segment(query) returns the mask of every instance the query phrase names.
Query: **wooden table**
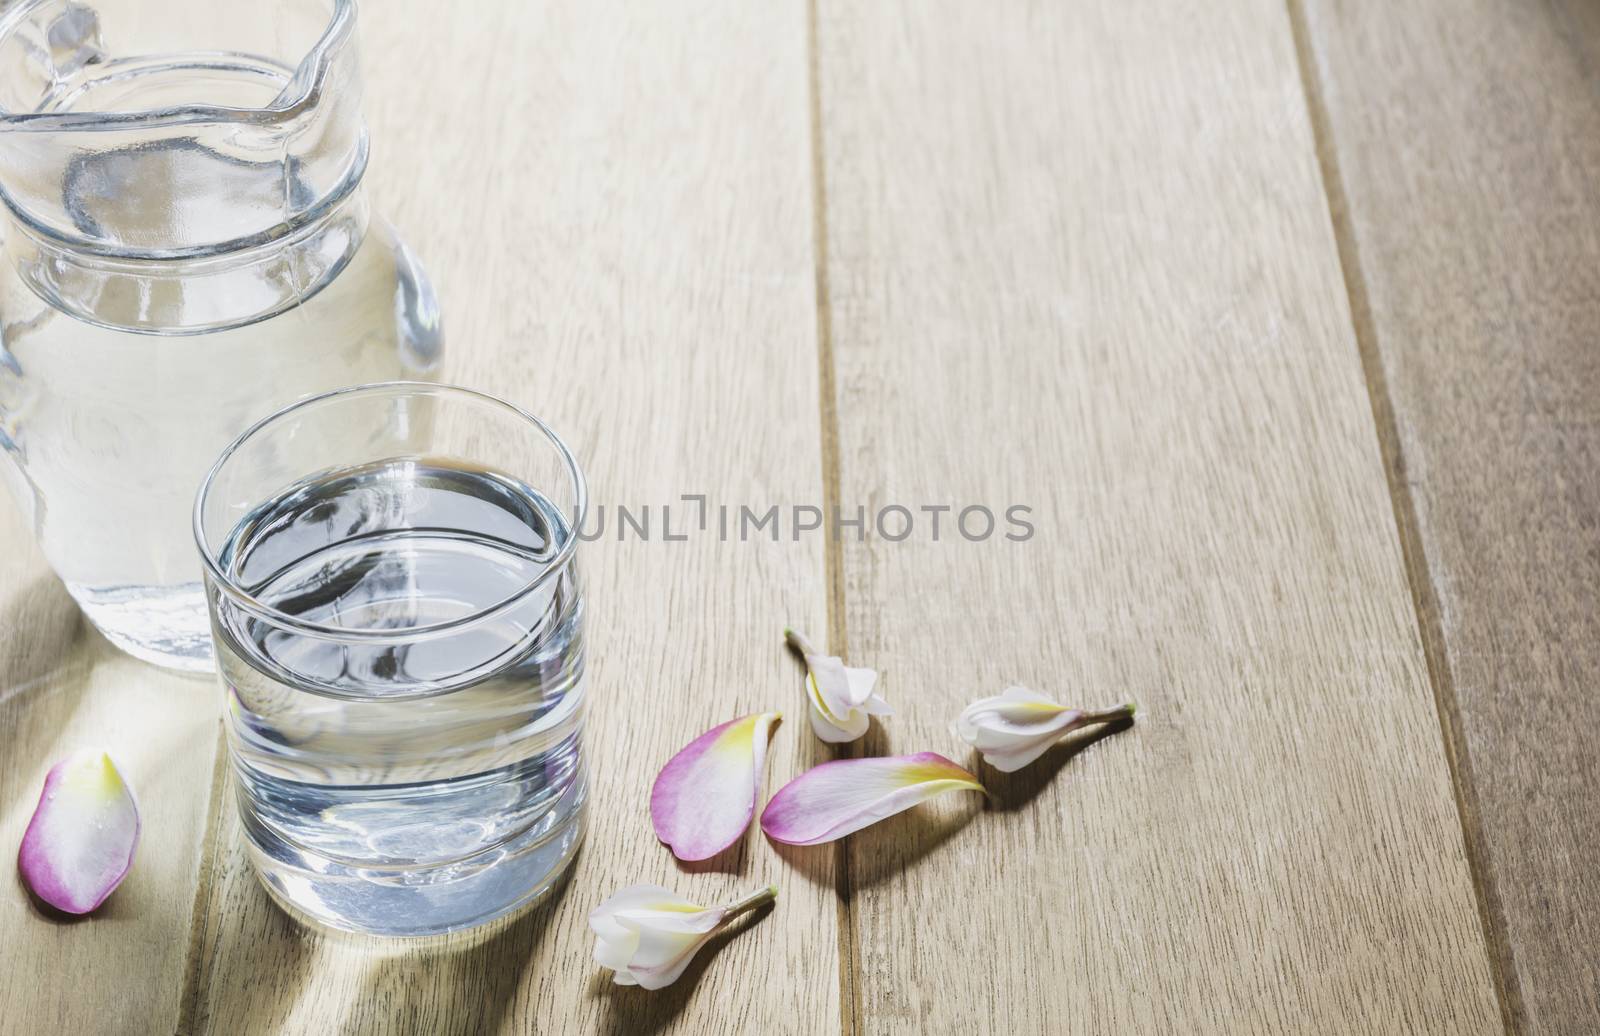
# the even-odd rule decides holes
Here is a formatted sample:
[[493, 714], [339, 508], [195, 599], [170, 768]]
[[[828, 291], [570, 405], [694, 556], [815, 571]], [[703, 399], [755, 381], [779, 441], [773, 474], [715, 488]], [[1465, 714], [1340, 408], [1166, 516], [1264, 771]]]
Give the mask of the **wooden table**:
[[[838, 508], [1029, 505], [1036, 535], [1024, 542], [928, 535], [752, 538], [603, 539], [584, 548], [590, 598], [592, 833], [564, 894], [525, 916], [443, 948], [325, 937], [299, 929], [271, 906], [244, 865], [224, 784], [214, 688], [124, 659], [80, 621], [13, 514], [5, 520], [0, 609], [0, 843], [15, 847], [48, 764], [76, 746], [111, 747], [142, 794], [146, 836], [132, 877], [97, 916], [71, 924], [45, 919], [15, 881], [0, 902], [0, 1031], [20, 1033], [479, 1033], [1593, 1032], [1600, 1028], [1600, 776], [1594, 747], [1600, 731], [1600, 8], [1574, 0], [1082, 2], [483, 3], [453, 8], [390, 0], [363, 12], [375, 198], [433, 273], [447, 313], [450, 379], [503, 394], [545, 415], [580, 448], [598, 504], [641, 506], [703, 492], [712, 504]], [[647, 782], [673, 751], [714, 722], [761, 708], [787, 708], [770, 760], [768, 789], [830, 755], [807, 731], [797, 667], [779, 645], [787, 621], [881, 672], [897, 711], [856, 750], [959, 752], [945, 726], [965, 701], [1017, 681], [1086, 705], [1139, 700], [1138, 725], [1008, 777], [984, 769], [995, 802], [939, 801], [828, 848], [779, 851], [755, 832], [723, 871], [687, 872], [653, 840], [645, 811]], [[645, 879], [712, 901], [771, 880], [780, 902], [662, 993], [616, 988], [591, 961], [585, 914], [616, 887]]]

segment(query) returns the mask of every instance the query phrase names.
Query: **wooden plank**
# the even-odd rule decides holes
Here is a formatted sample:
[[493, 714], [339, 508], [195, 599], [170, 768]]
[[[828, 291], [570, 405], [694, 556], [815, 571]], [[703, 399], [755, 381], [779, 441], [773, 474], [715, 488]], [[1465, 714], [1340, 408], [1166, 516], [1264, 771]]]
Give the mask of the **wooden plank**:
[[164, 672], [122, 655], [87, 625], [59, 582], [49, 573], [18, 510], [8, 498], [0, 507], [0, 805], [0, 843], [13, 861], [50, 766], [73, 751], [95, 747], [110, 751], [138, 795], [143, 827], [133, 870], [114, 896], [93, 916], [69, 921], [35, 904], [14, 870], [0, 907], [0, 1002], [6, 1004], [0, 1030], [19, 1033], [171, 1031], [178, 1016], [188, 930], [197, 882], [217, 737], [216, 693], [212, 682]]
[[887, 697], [899, 709], [866, 751], [954, 750], [946, 725], [966, 701], [1018, 681], [1078, 703], [1141, 702], [1138, 725], [1007, 779], [985, 768], [998, 807], [951, 802], [877, 826], [854, 839], [849, 859], [860, 982], [858, 1032], [1492, 1032], [1500, 1019], [1306, 111], [1289, 22], [1281, 3], [1074, 4], [822, 3], [818, 26], [831, 350], [837, 368], [841, 504], [1031, 506], [1037, 535], [1025, 542], [966, 542], [948, 526], [935, 544], [926, 525], [902, 543], [845, 540], [844, 579], [852, 660], [884, 669]]
[[[449, 351], [447, 378], [506, 395], [546, 417], [581, 453], [596, 503], [608, 506], [606, 536], [579, 551], [589, 593], [591, 829], [573, 879], [556, 901], [477, 940], [430, 947], [322, 937], [297, 929], [269, 905], [243, 863], [232, 825], [222, 831], [220, 877], [203, 912], [198, 971], [184, 1027], [212, 1033], [693, 1032], [826, 1031], [839, 1023], [836, 912], [830, 863], [797, 873], [753, 836], [729, 873], [683, 874], [653, 837], [645, 809], [650, 779], [675, 750], [718, 721], [781, 704], [793, 706], [768, 758], [771, 788], [815, 759], [793, 660], [781, 648], [785, 622], [824, 627], [823, 542], [717, 542], [716, 527], [683, 543], [662, 541], [660, 505], [692, 492], [729, 504], [813, 503], [821, 496], [803, 7], [740, 4], [494, 3], [449, 15], [420, 0], [366, 7], [362, 21], [376, 200], [431, 272], [442, 297]], [[612, 890], [651, 880], [712, 901], [773, 881], [783, 889], [777, 907], [669, 990], [654, 994], [614, 987], [594, 962], [586, 914]], [[616, 504], [654, 506], [652, 541], [615, 541]], [[689, 524], [682, 506], [672, 516], [679, 533]]]
[[1388, 409], [1384, 425], [1415, 581], [1422, 587], [1432, 666], [1455, 731], [1458, 770], [1510, 1016], [1526, 1032], [1600, 1032], [1600, 876], [1593, 863], [1600, 854], [1600, 773], [1593, 748], [1600, 737], [1600, 556], [1595, 549], [1600, 443], [1600, 201], [1600, 16], [1591, 5], [1428, 2], [1386, 5], [1311, 3], [1301, 5], [1342, 245], [1372, 376]]

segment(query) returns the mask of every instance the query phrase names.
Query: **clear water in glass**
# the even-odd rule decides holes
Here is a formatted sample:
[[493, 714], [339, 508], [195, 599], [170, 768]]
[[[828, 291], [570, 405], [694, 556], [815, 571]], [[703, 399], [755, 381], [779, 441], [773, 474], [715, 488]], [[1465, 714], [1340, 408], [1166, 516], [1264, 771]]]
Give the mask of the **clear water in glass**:
[[563, 871], [581, 839], [585, 785], [579, 754], [584, 685], [582, 599], [572, 562], [548, 572], [573, 533], [561, 510], [540, 492], [508, 475], [455, 462], [411, 457], [373, 461], [304, 478], [253, 509], [229, 532], [216, 557], [222, 571], [271, 615], [219, 604], [214, 621], [241, 820], [258, 870], [272, 893], [297, 913], [331, 926], [382, 934], [434, 934], [478, 924], [540, 896]]

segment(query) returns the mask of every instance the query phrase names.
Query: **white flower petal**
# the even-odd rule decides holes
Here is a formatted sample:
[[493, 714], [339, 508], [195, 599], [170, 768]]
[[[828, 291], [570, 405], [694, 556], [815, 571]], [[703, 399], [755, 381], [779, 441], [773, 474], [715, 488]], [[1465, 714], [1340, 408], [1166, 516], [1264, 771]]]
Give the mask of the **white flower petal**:
[[614, 915], [623, 910], [682, 910], [696, 911], [703, 908], [690, 903], [662, 886], [650, 884], [638, 884], [622, 889], [592, 911], [589, 917], [591, 927], [600, 935], [600, 925], [608, 923], [614, 924]]
[[656, 885], [637, 885], [623, 889], [589, 914], [589, 923], [597, 938], [594, 955], [597, 962], [622, 974], [638, 946], [638, 932], [620, 924], [617, 916], [620, 911], [632, 909], [646, 909], [668, 902], [683, 902], [666, 889]]
[[[843, 716], [860, 704], [853, 697], [852, 681], [848, 669], [838, 657], [811, 654], [805, 657], [813, 681], [818, 692], [818, 696], [829, 712], [836, 716]], [[870, 694], [870, 682], [858, 676], [856, 684], [865, 683]], [[871, 673], [873, 681], [877, 674]]]
[[1067, 708], [1038, 693], [1019, 686], [1012, 686], [999, 695], [974, 701], [953, 721], [952, 733], [978, 750], [988, 764], [1003, 772], [1012, 772], [1036, 760], [1068, 733], [1085, 725], [1115, 721], [1131, 717], [1135, 711], [1132, 703], [1105, 710], [1089, 711]]
[[597, 939], [594, 956], [598, 963], [615, 971], [614, 982], [620, 985], [637, 985], [654, 990], [670, 984], [680, 977], [698, 950], [734, 916], [772, 900], [777, 895], [774, 887], [764, 888], [727, 907], [702, 907], [655, 885], [635, 885], [622, 890], [592, 911], [589, 920]]
[[862, 705], [861, 710], [871, 715], [886, 716], [895, 714], [893, 708], [880, 696], [872, 693]]
[[1040, 704], [1050, 706], [1056, 709], [1065, 708], [1047, 696], [1020, 685], [1013, 685], [1006, 688], [998, 697], [1001, 701]]
[[639, 940], [638, 946], [628, 963], [628, 972], [646, 989], [658, 989], [670, 984], [682, 974], [694, 955], [722, 921], [723, 910], [713, 909], [694, 916], [694, 924], [664, 925], [657, 919], [622, 917], [622, 923], [636, 928]]
[[809, 707], [808, 712], [813, 731], [819, 739], [829, 743], [845, 743], [853, 741], [865, 734], [869, 726], [869, 715], [864, 709], [849, 709], [842, 714], [835, 714], [817, 691], [815, 679], [808, 674], [807, 681]]
[[1059, 735], [1050, 735], [1027, 744], [1018, 745], [1008, 748], [998, 748], [981, 751], [985, 762], [997, 770], [1003, 772], [1014, 772], [1035, 761], [1053, 746], [1059, 739]]
[[846, 666], [839, 657], [819, 654], [803, 635], [786, 629], [787, 640], [804, 656], [808, 670], [806, 684], [811, 725], [818, 738], [828, 743], [843, 743], [857, 740], [870, 728], [870, 715], [890, 715], [892, 710], [884, 699], [874, 691], [878, 678], [877, 671], [867, 668]]
[[851, 706], [859, 707], [871, 698], [878, 678], [877, 672], [871, 669], [845, 666], [841, 664], [847, 684], [846, 696]]
[[626, 970], [630, 960], [638, 948], [638, 933], [624, 930], [619, 937], [598, 936], [594, 956], [597, 963], [620, 973]]

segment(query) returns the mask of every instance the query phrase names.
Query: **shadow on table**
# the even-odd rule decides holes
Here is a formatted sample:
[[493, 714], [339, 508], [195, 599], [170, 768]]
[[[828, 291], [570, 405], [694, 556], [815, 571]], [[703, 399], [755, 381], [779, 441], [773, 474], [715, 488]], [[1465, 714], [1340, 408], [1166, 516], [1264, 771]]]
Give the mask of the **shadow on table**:
[[844, 851], [842, 843], [838, 842], [812, 846], [795, 846], [768, 839], [762, 835], [770, 850], [783, 860], [787, 868], [811, 884], [832, 888], [837, 888], [837, 867], [839, 854]]
[[[0, 812], [19, 839], [43, 789], [31, 773], [48, 763], [43, 754], [70, 724], [84, 694], [88, 662], [72, 648], [89, 633], [80, 612], [59, 581], [46, 574], [5, 592], [0, 605], [0, 627], [8, 636], [0, 651], [0, 786], [6, 794]], [[33, 917], [66, 925], [80, 923], [86, 917], [59, 911], [35, 897], [18, 870], [14, 870], [15, 885]], [[126, 898], [113, 897], [95, 916], [115, 917], [126, 912]]]
[[951, 796], [947, 803], [926, 804], [896, 815], [851, 836], [848, 850], [851, 854], [849, 884], [852, 891], [868, 889], [913, 870], [925, 858], [935, 853], [947, 842], [962, 832], [983, 810], [983, 799], [973, 791]]
[[[554, 919], [571, 885], [572, 867], [540, 905], [464, 943], [432, 943], [376, 963], [366, 971], [362, 993], [353, 1005], [358, 1016], [346, 1018], [343, 1033], [371, 1032], [399, 1022], [418, 1031], [442, 1035], [501, 1032], [507, 1016], [518, 1003], [518, 990], [531, 961], [554, 928]], [[348, 937], [350, 945], [360, 947], [361, 937]], [[358, 1013], [369, 1010], [374, 1014], [364, 1018]]]
[[610, 971], [597, 972], [590, 981], [587, 996], [603, 1002], [602, 1031], [613, 1036], [646, 1036], [663, 1031], [687, 1006], [699, 981], [712, 961], [725, 946], [750, 926], [760, 923], [775, 906], [769, 903], [734, 921], [725, 930], [706, 942], [677, 981], [663, 989], [651, 991], [635, 986], [615, 985]]
[[0, 687], [8, 689], [34, 681], [58, 667], [62, 657], [88, 624], [61, 582], [50, 574], [41, 574], [20, 586], [6, 589], [0, 601], [0, 628], [10, 633], [5, 652], [0, 652]]
[[992, 807], [999, 811], [1015, 811], [1028, 806], [1078, 754], [1102, 739], [1131, 728], [1135, 722], [1131, 717], [1070, 735], [1064, 742], [1053, 747], [1040, 759], [1016, 772], [1004, 773], [982, 762], [980, 753], [973, 750], [965, 763], [980, 779], [991, 795]]

